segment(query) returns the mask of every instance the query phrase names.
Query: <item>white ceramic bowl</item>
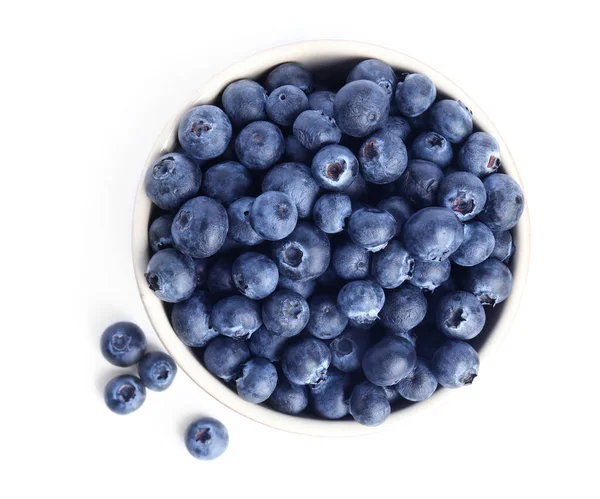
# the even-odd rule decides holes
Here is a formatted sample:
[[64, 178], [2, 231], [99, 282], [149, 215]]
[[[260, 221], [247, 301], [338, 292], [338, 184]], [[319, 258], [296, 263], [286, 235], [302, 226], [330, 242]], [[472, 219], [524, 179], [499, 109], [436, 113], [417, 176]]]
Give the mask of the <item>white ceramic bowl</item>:
[[[135, 200], [132, 243], [134, 269], [140, 295], [153, 327], [166, 348], [180, 367], [206, 392], [233, 410], [251, 419], [271, 427], [292, 432], [320, 436], [344, 436], [364, 434], [381, 429], [391, 429], [403, 423], [404, 419], [420, 412], [440, 410], [440, 404], [452, 397], [453, 390], [439, 389], [429, 400], [394, 411], [382, 426], [375, 428], [364, 427], [351, 420], [331, 421], [285, 415], [263, 406], [246, 402], [204, 368], [187, 347], [179, 340], [170, 323], [162, 303], [147, 286], [144, 274], [150, 256], [148, 234], [152, 206], [144, 191], [143, 174]], [[495, 136], [500, 145], [503, 169], [523, 185], [511, 155], [495, 127], [477, 105], [464, 92], [448, 79], [428, 66], [399, 52], [365, 43], [323, 40], [309, 41], [276, 47], [252, 56], [232, 66], [210, 80], [183, 109], [179, 111], [163, 130], [151, 151], [144, 172], [157, 157], [172, 150], [176, 143], [178, 121], [191, 106], [216, 102], [222, 91], [230, 82], [244, 78], [259, 78], [272, 68], [283, 62], [296, 61], [312, 69], [329, 69], [341, 66], [349, 68], [362, 59], [374, 58], [383, 60], [397, 70], [427, 74], [432, 79], [440, 93], [462, 101], [472, 112], [476, 127]], [[513, 232], [517, 251], [511, 263], [513, 275], [513, 290], [508, 299], [498, 307], [499, 313], [493, 319], [488, 331], [477, 346], [483, 367], [495, 345], [509, 329], [517, 310], [525, 284], [530, 251], [530, 229], [527, 205], [524, 214]]]

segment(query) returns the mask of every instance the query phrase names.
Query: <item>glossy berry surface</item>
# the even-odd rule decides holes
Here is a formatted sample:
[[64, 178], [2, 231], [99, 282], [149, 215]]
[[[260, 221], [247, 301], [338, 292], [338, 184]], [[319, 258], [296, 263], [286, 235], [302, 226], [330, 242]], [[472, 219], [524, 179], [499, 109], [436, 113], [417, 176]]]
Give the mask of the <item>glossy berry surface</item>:
[[500, 150], [499, 145], [494, 137], [484, 132], [476, 132], [471, 135], [460, 149], [458, 156], [458, 165], [461, 170], [469, 172], [479, 177], [483, 177], [496, 172], [500, 166]]
[[124, 321], [115, 323], [106, 328], [101, 337], [100, 343], [102, 354], [107, 361], [114, 365], [121, 367], [128, 367], [137, 363], [143, 355], [146, 348], [146, 339], [144, 334], [140, 327], [133, 323]]
[[164, 352], [149, 352], [144, 355], [140, 361], [138, 368], [139, 377], [146, 388], [155, 391], [163, 391], [170, 387], [174, 380], [177, 370], [177, 366], [172, 358]]
[[279, 125], [284, 126], [291, 126], [298, 115], [309, 107], [307, 95], [301, 89], [292, 85], [284, 85], [273, 90], [267, 99], [266, 104], [266, 111], [270, 120]]
[[418, 325], [425, 317], [427, 310], [427, 300], [420, 289], [410, 284], [404, 284], [398, 288], [389, 292], [386, 297], [385, 303], [380, 314], [381, 324], [392, 332], [400, 333], [409, 331]]
[[235, 141], [235, 152], [240, 162], [247, 168], [251, 170], [266, 170], [275, 164], [282, 157], [284, 150], [284, 139], [281, 131], [275, 124], [265, 121], [257, 121], [249, 124], [240, 131]]
[[372, 208], [362, 208], [355, 211], [350, 218], [348, 226], [348, 234], [350, 238], [355, 244], [372, 252], [376, 252], [383, 249], [396, 233], [396, 223], [394, 217], [387, 212]]
[[332, 365], [339, 370], [345, 372], [354, 372], [360, 369], [363, 356], [367, 349], [371, 345], [370, 332], [360, 329], [349, 327], [329, 344], [332, 357]]
[[357, 80], [346, 84], [338, 91], [334, 100], [334, 117], [338, 125], [343, 132], [352, 137], [365, 137], [378, 129], [384, 124], [389, 112], [389, 95], [378, 84], [368, 80]]
[[479, 368], [479, 356], [472, 346], [463, 341], [448, 339], [441, 345], [435, 353], [431, 362], [431, 367], [432, 371], [439, 383], [446, 388], [457, 388], [466, 385], [471, 384], [478, 374]]
[[214, 375], [226, 381], [230, 381], [238, 376], [242, 366], [246, 361], [250, 359], [251, 354], [246, 342], [223, 336], [218, 336], [210, 342], [204, 350], [203, 357], [205, 367]]
[[104, 391], [104, 401], [108, 408], [113, 412], [120, 415], [126, 415], [135, 411], [141, 407], [145, 400], [146, 396], [146, 388], [139, 378], [131, 375], [120, 375], [110, 380], [107, 384]]
[[432, 131], [428, 131], [420, 134], [414, 139], [411, 150], [413, 158], [425, 160], [434, 163], [443, 169], [451, 164], [453, 157], [453, 151], [451, 143], [442, 136]]
[[213, 307], [211, 313], [210, 320], [212, 327], [222, 335], [228, 337], [245, 339], [251, 336], [262, 324], [260, 309], [259, 303], [245, 296], [236, 296], [238, 295], [225, 298], [216, 303]]
[[307, 327], [308, 332], [317, 338], [328, 340], [339, 336], [344, 330], [348, 323], [348, 319], [339, 309], [337, 303], [337, 297], [329, 295], [320, 294], [312, 297], [308, 300], [310, 314], [310, 318]]
[[202, 172], [198, 165], [189, 157], [183, 154], [174, 152], [159, 157], [153, 165], [147, 170], [144, 182], [146, 195], [150, 198], [155, 205], [164, 210], [171, 211], [176, 209], [184, 202], [198, 194], [202, 180]]
[[320, 197], [316, 202], [313, 209], [313, 219], [316, 225], [324, 232], [330, 234], [338, 233], [343, 231], [349, 218], [352, 213], [351, 199], [346, 194], [340, 193], [329, 193]]
[[462, 243], [450, 258], [453, 263], [464, 267], [468, 267], [476, 265], [487, 259], [491, 254], [495, 245], [495, 241], [493, 233], [483, 222], [474, 221], [464, 224], [464, 238]]
[[432, 106], [429, 115], [429, 117], [433, 130], [444, 137], [453, 144], [462, 142], [473, 132], [473, 124], [471, 112], [467, 109], [465, 105], [459, 101], [449, 100], [447, 99], [439, 101]]
[[279, 273], [276, 265], [271, 259], [261, 253], [247, 252], [239, 256], [234, 262], [232, 268], [232, 277], [235, 285], [239, 292], [245, 296], [254, 300], [260, 300], [267, 297], [276, 289], [279, 277]]
[[175, 303], [183, 301], [189, 298], [195, 290], [196, 284], [196, 270], [194, 261], [191, 257], [187, 256], [172, 248], [168, 248], [154, 254], [151, 258], [148, 264], [144, 275], [149, 288], [163, 301], [170, 303]]
[[262, 304], [262, 319], [267, 329], [274, 334], [281, 336], [288, 337], [294, 336], [300, 333], [308, 323], [310, 314], [308, 304], [304, 298], [299, 294], [289, 290], [275, 290]]
[[226, 427], [219, 421], [213, 418], [203, 417], [196, 420], [189, 425], [185, 434], [185, 444], [190, 454], [194, 457], [200, 460], [212, 460], [220, 456], [226, 451], [229, 441], [229, 436]]
[[301, 113], [294, 122], [293, 127], [293, 134], [303, 147], [310, 151], [316, 151], [327, 145], [340, 143], [342, 133], [335, 120], [329, 115], [322, 111], [308, 110]]
[[276, 191], [267, 191], [256, 198], [252, 204], [250, 211], [250, 222], [254, 231], [262, 237], [268, 240], [274, 241], [285, 238], [295, 229], [298, 218], [298, 214], [296, 205], [288, 195], [282, 192]]
[[327, 345], [320, 340], [314, 339], [302, 339], [297, 342], [290, 345], [284, 350], [282, 358], [282, 366], [283, 372], [290, 382], [301, 385], [314, 385], [324, 380], [331, 361], [331, 354]]
[[198, 289], [191, 297], [184, 301], [174, 305], [171, 315], [171, 322], [174, 330], [181, 341], [186, 345], [192, 347], [204, 347], [208, 342], [219, 334], [212, 326], [210, 319], [213, 303], [213, 299], [210, 293]]
[[396, 288], [404, 282], [413, 278], [415, 266], [415, 260], [407, 251], [401, 243], [396, 240], [391, 240], [384, 250], [378, 252], [373, 255], [371, 269], [371, 276], [383, 289], [391, 289]]
[[516, 225], [524, 211], [524, 198], [523, 193], [518, 183], [510, 176], [503, 174], [495, 174], [487, 176], [482, 182], [485, 188], [487, 199], [484, 210], [479, 214], [479, 219], [487, 225], [492, 231], [503, 231], [511, 229]]
[[372, 383], [379, 386], [390, 386], [394, 385], [410, 373], [415, 367], [417, 360], [417, 356], [414, 347], [409, 341], [404, 338], [396, 336], [387, 336], [367, 350], [362, 360], [362, 365], [364, 373], [368, 380]]
[[288, 195], [296, 205], [299, 219], [309, 218], [319, 194], [319, 187], [311, 175], [310, 169], [305, 164], [294, 162], [288, 162], [276, 165], [268, 171], [263, 180], [262, 187], [262, 192], [273, 191], [279, 191]]
[[213, 166], [206, 170], [202, 187], [202, 193], [206, 196], [210, 197], [220, 202], [226, 206], [238, 199], [246, 195], [252, 184], [252, 178], [248, 169], [238, 162], [232, 161], [227, 161]]
[[437, 388], [438, 382], [435, 376], [430, 368], [427, 360], [422, 358], [418, 358], [415, 368], [405, 377], [395, 385], [396, 392], [405, 399], [414, 402], [419, 402], [431, 397]]
[[173, 246], [173, 239], [171, 233], [171, 227], [173, 220], [173, 215], [162, 215], [154, 220], [150, 226], [148, 236], [150, 246], [153, 252], [156, 252]]
[[428, 110], [435, 100], [436, 96], [436, 88], [430, 78], [423, 74], [413, 73], [405, 76], [403, 81], [398, 82], [394, 95], [396, 104], [400, 113], [409, 117], [413, 117], [421, 115]]
[[509, 268], [498, 260], [491, 258], [477, 265], [467, 268], [463, 280], [463, 286], [465, 290], [474, 294], [483, 305], [490, 305], [495, 306], [505, 300], [512, 290], [512, 275]]
[[266, 120], [266, 114], [265, 108], [267, 95], [265, 89], [255, 81], [245, 79], [233, 82], [226, 87], [221, 98], [224, 110], [233, 125], [237, 127], [241, 127], [251, 122], [255, 121]]
[[448, 175], [442, 180], [439, 186], [437, 194], [437, 201], [438, 205], [449, 209], [453, 211], [460, 221], [465, 222], [472, 219], [476, 216], [483, 210], [486, 203], [487, 197], [486, 191], [482, 181], [473, 174], [466, 172], [456, 172]]
[[200, 160], [206, 160], [218, 157], [225, 151], [232, 137], [232, 127], [229, 119], [223, 110], [213, 105], [200, 105], [189, 110], [182, 118], [179, 124], [178, 131], [179, 143], [186, 152], [193, 157]]
[[332, 191], [345, 191], [353, 182], [358, 172], [358, 161], [352, 152], [347, 148], [343, 146], [335, 144], [326, 146], [319, 150], [313, 158], [311, 168], [312, 175], [315, 181], [321, 188]]
[[370, 324], [375, 322], [379, 317], [379, 313], [384, 305], [385, 299], [385, 295], [381, 287], [373, 281], [367, 280], [356, 280], [345, 285], [340, 291], [337, 298], [338, 307], [347, 318], [359, 324]]
[[275, 389], [278, 377], [276, 368], [267, 358], [255, 357], [246, 362], [242, 368], [241, 376], [236, 381], [236, 387], [238, 395], [246, 401], [254, 403], [261, 403], [267, 400], [271, 395]]
[[445, 335], [450, 338], [464, 340], [469, 340], [475, 337], [482, 331], [486, 321], [486, 317], [483, 306], [477, 298], [471, 293], [463, 291], [454, 291], [443, 296], [437, 305], [436, 311], [436, 323], [439, 330]]
[[405, 172], [408, 162], [408, 157], [405, 145], [399, 135], [392, 133], [385, 129], [381, 129], [366, 139], [359, 150], [358, 157], [361, 172], [365, 179], [369, 182], [377, 184], [386, 184], [396, 180]]
[[397, 78], [393, 69], [387, 64], [380, 60], [374, 59], [370, 59], [359, 62], [350, 72], [347, 79], [347, 83], [358, 80], [368, 80], [373, 82], [380, 86], [385, 93], [391, 100], [396, 86]]
[[409, 162], [406, 170], [398, 180], [398, 191], [400, 195], [409, 201], [415, 206], [420, 208], [436, 204], [438, 188], [444, 177], [443, 173], [439, 166], [431, 162], [418, 159], [414, 159]]
[[338, 245], [333, 252], [332, 263], [335, 274], [345, 280], [353, 280], [364, 279], [368, 277], [370, 272], [371, 266], [372, 253], [366, 249], [353, 243], [352, 241], [346, 240]]
[[357, 422], [366, 426], [377, 426], [383, 423], [387, 419], [391, 412], [391, 408], [385, 392], [381, 386], [377, 386], [367, 381], [359, 384], [354, 387], [349, 403], [349, 411], [352, 416]]

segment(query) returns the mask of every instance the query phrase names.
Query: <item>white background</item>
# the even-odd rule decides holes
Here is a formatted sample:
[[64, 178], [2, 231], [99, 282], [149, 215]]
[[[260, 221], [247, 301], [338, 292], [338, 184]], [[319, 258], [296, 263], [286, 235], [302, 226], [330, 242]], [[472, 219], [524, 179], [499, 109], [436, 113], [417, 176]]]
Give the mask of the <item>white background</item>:
[[[235, 5], [230, 2], [3, 2], [0, 17], [2, 171], [0, 201], [3, 210], [1, 342], [0, 487], [1, 497], [264, 497], [598, 497], [598, 375], [600, 371], [598, 303], [600, 124], [597, 15], [583, 2], [500, 2], [417, 1], [403, 2], [267, 2], [256, 0]], [[513, 329], [472, 387], [456, 392], [440, 411], [426, 412], [395, 431], [354, 439], [321, 439], [290, 435], [258, 425], [219, 405], [182, 374], [165, 394], [150, 393], [142, 410], [120, 418], [103, 407], [102, 386], [115, 371], [99, 355], [98, 338], [105, 326], [116, 320], [132, 320], [143, 326], [153, 346], [159, 347], [136, 292], [130, 260], [130, 226], [135, 188], [148, 152], [165, 123], [211, 75], [253, 53], [282, 43], [319, 38], [351, 39], [384, 45], [425, 61], [464, 88], [495, 122], [520, 168], [531, 213], [533, 246], [528, 286]], [[186, 453], [181, 432], [191, 417], [204, 414], [219, 418], [230, 428], [230, 449], [213, 463], [196, 461]]]

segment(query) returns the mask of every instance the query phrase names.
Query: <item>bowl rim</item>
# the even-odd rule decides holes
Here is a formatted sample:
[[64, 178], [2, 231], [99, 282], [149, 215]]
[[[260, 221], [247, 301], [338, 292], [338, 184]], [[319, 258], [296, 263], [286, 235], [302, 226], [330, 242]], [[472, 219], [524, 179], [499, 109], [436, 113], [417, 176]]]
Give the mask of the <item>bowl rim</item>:
[[[390, 430], [426, 408], [430, 409], [446, 400], [452, 390], [442, 388], [430, 399], [392, 412], [385, 424], [377, 427], [365, 427], [351, 420], [331, 421], [282, 414], [267, 407], [246, 402], [203, 367], [191, 351], [176, 335], [161, 302], [147, 286], [144, 275], [148, 259], [148, 229], [152, 204], [145, 194], [144, 177], [146, 170], [158, 156], [171, 151], [176, 141], [178, 123], [184, 112], [195, 105], [213, 102], [229, 82], [245, 78], [254, 78], [282, 62], [297, 61], [310, 66], [310, 61], [322, 61], [326, 59], [380, 59], [395, 67], [411, 72], [424, 73], [432, 79], [437, 89], [464, 103], [472, 111], [474, 121], [480, 129], [489, 133], [498, 140], [505, 172], [517, 180], [525, 193], [523, 182], [513, 159], [504, 141], [495, 126], [479, 107], [460, 87], [436, 70], [416, 59], [395, 50], [367, 43], [341, 40], [311, 40], [277, 46], [250, 56], [230, 66], [207, 81], [188, 103], [167, 123], [154, 144], [143, 168], [135, 199], [132, 228], [132, 254], [135, 276], [140, 296], [149, 319], [160, 340], [181, 369], [204, 391], [223, 404], [241, 415], [267, 426], [294, 433], [316, 436], [356, 436], [383, 430]], [[518, 248], [513, 261], [513, 288], [510, 296], [503, 304], [503, 310], [479, 353], [482, 362], [490, 358], [490, 354], [507, 333], [517, 312], [526, 283], [530, 254], [530, 221], [526, 195], [524, 212], [513, 232]]]

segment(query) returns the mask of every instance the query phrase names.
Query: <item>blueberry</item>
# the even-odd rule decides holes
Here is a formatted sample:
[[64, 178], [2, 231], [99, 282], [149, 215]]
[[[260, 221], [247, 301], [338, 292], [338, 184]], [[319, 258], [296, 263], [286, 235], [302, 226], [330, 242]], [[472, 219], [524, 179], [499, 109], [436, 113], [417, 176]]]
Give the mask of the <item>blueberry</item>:
[[283, 156], [287, 161], [303, 163], [304, 164], [310, 164], [313, 154], [310, 150], [306, 149], [298, 140], [295, 136], [291, 135], [285, 138], [284, 145], [284, 154]]
[[296, 226], [298, 215], [296, 205], [292, 199], [285, 193], [277, 191], [266, 191], [255, 199], [251, 207], [250, 214], [250, 222], [254, 230], [263, 238], [273, 241], [282, 239], [289, 235], [293, 231]]
[[219, 334], [212, 326], [210, 322], [210, 316], [213, 304], [210, 294], [204, 291], [196, 291], [190, 298], [183, 302], [178, 303], [173, 306], [171, 317], [172, 326], [180, 340], [186, 345], [192, 347], [203, 347], [212, 339]]
[[301, 89], [292, 85], [284, 85], [273, 90], [267, 99], [266, 104], [266, 111], [270, 120], [281, 126], [292, 126], [296, 118], [302, 111], [307, 110], [309, 106], [307, 97]]
[[306, 329], [315, 337], [326, 340], [334, 338], [340, 335], [344, 330], [348, 323], [348, 319], [339, 309], [337, 305], [337, 297], [328, 295], [317, 295], [310, 298], [308, 302], [310, 313], [310, 318]]
[[236, 377], [239, 373], [243, 364], [250, 359], [250, 352], [246, 342], [223, 336], [219, 336], [209, 342], [205, 349], [203, 357], [205, 368], [216, 376], [226, 381], [230, 381]]
[[249, 347], [252, 354], [257, 357], [263, 357], [273, 362], [280, 361], [282, 351], [287, 339], [286, 337], [276, 335], [272, 333], [263, 325], [253, 334], [248, 342]]
[[207, 276], [207, 289], [214, 295], [219, 296], [232, 294], [236, 293], [237, 289], [233, 280], [232, 271], [233, 260], [229, 258], [221, 258], [209, 268]]
[[487, 201], [484, 209], [479, 215], [479, 219], [487, 225], [492, 231], [502, 231], [511, 229], [515, 226], [523, 213], [524, 209], [524, 198], [522, 190], [516, 181], [507, 175], [503, 174], [494, 174], [484, 178], [483, 183], [486, 191]]
[[144, 353], [146, 346], [146, 339], [144, 333], [136, 324], [129, 322], [118, 322], [106, 328], [101, 337], [100, 341], [102, 354], [107, 361], [114, 365], [121, 367], [126, 367], [131, 366], [138, 362]]
[[262, 303], [262, 320], [269, 331], [280, 336], [289, 337], [297, 335], [304, 329], [308, 322], [310, 313], [308, 305], [305, 299], [297, 293], [289, 290], [276, 290]]
[[373, 82], [380, 86], [391, 101], [397, 81], [395, 71], [387, 64], [382, 61], [375, 59], [363, 60], [351, 70], [347, 78], [347, 83], [359, 80], [368, 80]]
[[267, 400], [271, 395], [275, 389], [278, 377], [276, 368], [268, 359], [257, 357], [249, 360], [242, 368], [242, 374], [236, 381], [236, 387], [238, 395], [243, 399], [252, 403], [261, 403]]
[[311, 93], [308, 97], [308, 103], [310, 109], [318, 111], [322, 111], [329, 116], [333, 116], [333, 104], [335, 97], [335, 93], [330, 91], [320, 90]]
[[428, 361], [422, 358], [418, 358], [415, 368], [404, 378], [395, 385], [396, 390], [399, 395], [408, 400], [414, 402], [419, 402], [431, 397], [437, 388], [438, 382], [430, 368]]
[[495, 259], [491, 258], [475, 266], [467, 268], [463, 281], [464, 289], [474, 294], [483, 305], [490, 305], [494, 306], [500, 303], [506, 299], [512, 290], [512, 275], [509, 269], [506, 265]]
[[236, 81], [228, 85], [223, 92], [221, 99], [224, 110], [234, 126], [241, 127], [253, 121], [266, 120], [265, 106], [266, 102], [266, 91], [261, 85], [254, 81], [245, 79]]
[[148, 352], [141, 359], [138, 367], [139, 377], [146, 388], [156, 391], [164, 391], [171, 385], [177, 372], [177, 367], [174, 361], [170, 356], [163, 352]]
[[495, 258], [499, 260], [504, 263], [508, 263], [508, 262], [515, 251], [515, 246], [510, 231], [502, 231], [500, 232], [495, 232], [494, 235], [495, 241], [494, 248], [490, 256], [491, 258]]
[[385, 295], [381, 287], [373, 281], [367, 280], [357, 280], [346, 284], [340, 291], [337, 298], [338, 306], [341, 311], [345, 316], [359, 324], [369, 324], [373, 323], [378, 319], [378, 315], [384, 305], [385, 299]]
[[488, 258], [492, 253], [495, 243], [494, 235], [490, 229], [483, 223], [476, 221], [472, 221], [464, 224], [464, 239], [461, 245], [450, 258], [454, 264], [466, 267], [470, 267], [479, 264]]
[[336, 122], [332, 117], [322, 111], [308, 110], [301, 113], [294, 122], [293, 127], [293, 134], [303, 147], [311, 151], [315, 151], [329, 144], [337, 144], [341, 138], [341, 131]]
[[439, 101], [432, 106], [429, 113], [429, 117], [433, 131], [443, 136], [452, 143], [459, 143], [465, 140], [473, 132], [473, 126], [472, 115], [470, 111], [462, 102], [447, 99]]
[[319, 187], [313, 179], [309, 168], [304, 164], [292, 162], [278, 164], [270, 169], [265, 176], [262, 185], [262, 192], [273, 191], [279, 191], [285, 193], [293, 200], [296, 205], [299, 218], [309, 218], [319, 193]]
[[288, 236], [272, 244], [272, 250], [273, 258], [278, 267], [281, 276], [299, 280], [315, 279], [325, 272], [330, 262], [330, 242], [326, 235], [318, 228], [307, 222], [299, 222], [293, 232]]
[[332, 191], [343, 191], [347, 189], [354, 180], [358, 172], [358, 161], [352, 152], [348, 148], [337, 144], [325, 146], [313, 157], [311, 169], [312, 175], [316, 183], [324, 189]]
[[292, 85], [297, 87], [307, 94], [311, 92], [312, 88], [312, 75], [305, 67], [295, 62], [289, 62], [280, 65], [273, 69], [268, 75], [266, 79], [265, 85], [268, 91], [271, 92], [277, 88], [286, 85]]
[[240, 162], [247, 168], [251, 170], [266, 170], [275, 164], [282, 157], [284, 150], [284, 141], [282, 131], [275, 125], [266, 121], [257, 121], [249, 124], [241, 130], [235, 141], [235, 150]]
[[202, 188], [202, 193], [222, 203], [226, 206], [247, 193], [251, 186], [252, 182], [252, 178], [249, 171], [244, 166], [237, 162], [233, 161], [228, 161], [211, 166], [205, 173]]
[[478, 373], [479, 367], [479, 358], [477, 353], [472, 346], [463, 341], [448, 339], [438, 348], [433, 357], [431, 364], [431, 368], [440, 385], [446, 388], [456, 388], [471, 384]]
[[156, 252], [173, 246], [173, 239], [171, 235], [171, 227], [173, 220], [173, 215], [162, 215], [154, 220], [150, 226], [148, 236], [149, 242], [152, 252]]
[[429, 207], [420, 210], [410, 217], [405, 225], [403, 233], [403, 240], [405, 248], [418, 260], [429, 261], [441, 261], [446, 259], [459, 247], [463, 240], [464, 234], [463, 225], [450, 209], [436, 207]]
[[371, 264], [371, 253], [367, 250], [349, 241], [344, 241], [336, 246], [333, 253], [332, 264], [336, 274], [343, 279], [348, 280], [364, 279], [369, 276]]
[[346, 194], [340, 193], [329, 193], [320, 197], [316, 202], [313, 209], [313, 219], [315, 224], [324, 232], [330, 234], [338, 233], [343, 231], [347, 220], [352, 213], [352, 207], [350, 198]]
[[484, 132], [477, 132], [472, 134], [461, 148], [458, 155], [458, 165], [461, 170], [469, 172], [479, 177], [483, 177], [497, 171], [500, 166], [500, 149], [497, 140], [492, 136]]
[[350, 218], [348, 226], [348, 234], [351, 240], [356, 244], [372, 252], [376, 252], [383, 249], [396, 233], [396, 223], [394, 217], [387, 212], [372, 208], [362, 208], [355, 211]]
[[406, 339], [398, 336], [386, 336], [365, 352], [362, 361], [362, 365], [365, 376], [372, 383], [379, 386], [391, 386], [396, 384], [413, 370], [417, 361], [417, 357], [415, 349], [411, 343]]
[[104, 399], [107, 406], [111, 411], [117, 414], [124, 415], [128, 414], [140, 408], [144, 402], [146, 397], [146, 388], [140, 379], [135, 376], [129, 375], [120, 375], [110, 380], [105, 388], [104, 395]]
[[361, 173], [359, 172], [350, 186], [345, 190], [345, 194], [349, 196], [353, 201], [357, 201], [366, 198], [368, 193], [367, 183]]
[[284, 350], [282, 358], [282, 369], [287, 379], [293, 383], [302, 385], [311, 384], [316, 384], [324, 380], [331, 361], [331, 354], [327, 344], [319, 340], [310, 338], [311, 339], [302, 339], [290, 345]]
[[221, 204], [209, 197], [199, 196], [188, 201], [181, 207], [174, 219], [171, 231], [174, 242], [177, 248], [185, 254], [197, 258], [205, 258], [214, 254], [222, 247], [228, 232], [228, 221], [227, 212]]
[[334, 100], [334, 116], [340, 129], [345, 133], [353, 137], [366, 137], [381, 127], [388, 117], [390, 102], [388, 95], [381, 87], [371, 81], [365, 80], [358, 80], [346, 84], [338, 91]]
[[358, 157], [361, 172], [367, 181], [376, 184], [385, 184], [396, 181], [403, 174], [407, 167], [408, 159], [406, 148], [402, 139], [398, 135], [388, 132], [385, 128], [376, 132], [364, 141], [358, 153]]
[[376, 207], [380, 210], [386, 211], [393, 216], [396, 222], [396, 231], [395, 236], [399, 236], [406, 222], [414, 212], [414, 209], [410, 203], [410, 202], [399, 196], [393, 196], [382, 200]]
[[250, 216], [251, 208], [255, 198], [251, 197], [243, 197], [236, 200], [230, 204], [227, 210], [229, 222], [229, 227], [228, 236], [235, 241], [243, 245], [250, 246], [256, 245], [266, 240], [257, 233], [252, 227], [250, 220]]
[[411, 126], [409, 122], [404, 118], [399, 116], [389, 116], [383, 125], [381, 130], [398, 137], [405, 143], [411, 132]]
[[421, 74], [415, 73], [406, 75], [403, 81], [398, 82], [394, 95], [396, 104], [400, 113], [409, 117], [413, 117], [421, 115], [428, 110], [435, 100], [436, 96], [436, 87], [428, 76]]
[[286, 277], [280, 276], [278, 284], [277, 289], [285, 289], [293, 291], [299, 294], [307, 299], [312, 295], [315, 289], [317, 282], [315, 279], [310, 279], [302, 281], [296, 280], [291, 279]]
[[449, 338], [464, 340], [470, 340], [479, 334], [485, 325], [486, 317], [483, 306], [473, 294], [463, 291], [455, 291], [444, 295], [437, 305], [436, 312], [436, 323], [439, 330]]
[[234, 283], [240, 293], [254, 300], [260, 300], [267, 297], [276, 289], [279, 277], [279, 273], [277, 267], [273, 261], [264, 255], [256, 252], [246, 252], [239, 256], [234, 262], [232, 268], [232, 275]]
[[232, 137], [232, 127], [228, 117], [220, 108], [212, 105], [200, 105], [189, 110], [182, 118], [179, 124], [178, 131], [179, 142], [182, 148], [189, 154], [197, 159], [206, 160], [218, 157], [225, 151]]
[[160, 251], [154, 254], [149, 261], [146, 269], [145, 278], [149, 287], [156, 295], [160, 299], [165, 302], [174, 303], [184, 301], [192, 295], [196, 286], [196, 276], [194, 260], [190, 257], [181, 253], [175, 249], [170, 248]]
[[293, 415], [301, 413], [308, 406], [308, 391], [306, 386], [292, 383], [283, 376], [279, 376], [275, 390], [267, 402], [273, 409], [283, 413]]
[[360, 369], [363, 356], [370, 344], [370, 333], [364, 330], [350, 327], [346, 329], [343, 333], [332, 341], [329, 345], [332, 357], [332, 365], [341, 371], [346, 372], [354, 372]]
[[415, 260], [397, 240], [391, 240], [385, 249], [373, 255], [371, 275], [374, 280], [385, 289], [391, 289], [396, 288], [406, 281], [412, 278], [415, 266]]
[[427, 310], [427, 301], [420, 289], [409, 284], [404, 284], [386, 296], [385, 304], [382, 309], [380, 316], [382, 325], [395, 333], [406, 332], [412, 329], [422, 322], [425, 317]]
[[415, 261], [413, 276], [410, 282], [413, 285], [423, 290], [432, 292], [450, 277], [451, 269], [451, 264], [448, 259], [441, 261]]
[[456, 172], [448, 175], [442, 180], [438, 188], [437, 199], [438, 205], [452, 210], [460, 221], [464, 222], [472, 219], [484, 209], [487, 197], [485, 188], [481, 180], [471, 173], [465, 172]]
[[406, 170], [398, 180], [398, 192], [405, 198], [418, 207], [424, 207], [434, 205], [437, 199], [437, 192], [440, 184], [445, 177], [440, 167], [435, 164], [428, 161], [418, 159], [414, 159], [408, 162], [408, 166]]
[[260, 309], [260, 305], [255, 301], [244, 296], [236, 296], [238, 295], [225, 298], [216, 303], [213, 307], [210, 318], [210, 322], [213, 328], [217, 330], [221, 335], [234, 338], [243, 339], [248, 338], [262, 325]]
[[159, 157], [151, 167], [147, 170], [145, 178], [145, 191], [150, 200], [161, 209], [169, 211], [175, 210], [184, 202], [198, 194], [201, 185], [202, 177], [202, 172], [198, 165], [185, 155], [178, 153], [170, 153]]
[[420, 134], [415, 138], [411, 146], [412, 158], [425, 160], [434, 163], [443, 169], [449, 166], [453, 158], [453, 151], [451, 143], [442, 136], [432, 131], [427, 131]]
[[366, 381], [355, 386], [352, 392], [349, 403], [349, 412], [358, 423], [368, 426], [376, 426], [381, 424], [387, 419], [391, 412], [391, 408], [385, 392], [383, 388]]
[[324, 380], [317, 385], [310, 387], [310, 406], [317, 415], [327, 419], [340, 419], [348, 414], [348, 396], [347, 392], [350, 386], [350, 380], [348, 374], [330, 368]]
[[225, 426], [219, 421], [215, 419], [207, 417], [203, 417], [198, 419], [190, 424], [186, 431], [185, 440], [186, 446], [191, 455], [196, 458], [202, 460], [211, 460], [216, 458], [223, 454], [228, 447], [229, 439], [228, 432]]

